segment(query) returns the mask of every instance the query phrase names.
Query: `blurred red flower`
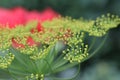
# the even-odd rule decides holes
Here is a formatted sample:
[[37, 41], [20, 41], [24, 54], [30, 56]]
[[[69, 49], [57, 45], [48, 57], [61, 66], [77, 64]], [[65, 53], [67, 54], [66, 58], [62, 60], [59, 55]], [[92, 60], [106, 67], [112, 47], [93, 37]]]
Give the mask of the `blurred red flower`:
[[40, 23], [47, 20], [52, 20], [53, 18], [58, 16], [58, 13], [57, 13], [50, 8], [47, 8], [41, 12], [35, 11], [36, 10], [32, 11], [30, 11], [23, 9], [25, 8], [18, 7], [17, 8], [9, 9], [11, 10], [8, 9], [0, 8], [0, 24], [3, 26], [9, 25], [10, 28], [13, 28], [17, 25], [21, 24], [25, 24], [30, 21], [35, 20], [36, 20]]
[[[54, 18], [59, 16], [59, 14], [51, 9], [52, 8], [47, 8], [41, 12], [35, 11], [37, 10], [29, 11], [25, 9], [20, 7], [15, 7], [17, 8], [9, 9], [0, 8], [0, 25], [2, 26], [6, 26], [8, 25], [11, 29], [16, 27], [16, 25], [22, 25], [20, 24], [24, 25], [31, 21], [36, 20], [38, 21], [38, 23], [36, 27], [34, 28], [37, 29], [37, 31], [41, 31], [43, 28], [41, 25], [41, 23], [47, 20], [52, 20]], [[30, 46], [31, 45], [35, 44], [34, 40], [30, 37], [28, 37], [27, 42], [27, 44], [28, 42]], [[12, 39], [13, 44], [12, 44], [14, 47], [23, 46], [25, 45], [20, 44], [14, 41], [16, 40]], [[34, 32], [34, 29], [31, 31]]]

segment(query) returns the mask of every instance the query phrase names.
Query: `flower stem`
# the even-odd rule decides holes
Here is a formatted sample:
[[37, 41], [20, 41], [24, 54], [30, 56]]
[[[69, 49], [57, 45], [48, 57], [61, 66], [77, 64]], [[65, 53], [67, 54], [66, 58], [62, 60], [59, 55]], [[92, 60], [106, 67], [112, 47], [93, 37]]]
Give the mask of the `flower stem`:
[[75, 79], [78, 75], [80, 72], [80, 65], [79, 63], [78, 69], [76, 73], [73, 77], [69, 78], [59, 78], [53, 77], [54, 80], [75, 80]]
[[98, 48], [90, 54], [87, 58], [82, 61], [83, 63], [86, 59], [87, 60], [94, 56], [102, 47], [107, 39], [108, 35], [108, 32], [105, 36], [104, 40], [102, 42]]

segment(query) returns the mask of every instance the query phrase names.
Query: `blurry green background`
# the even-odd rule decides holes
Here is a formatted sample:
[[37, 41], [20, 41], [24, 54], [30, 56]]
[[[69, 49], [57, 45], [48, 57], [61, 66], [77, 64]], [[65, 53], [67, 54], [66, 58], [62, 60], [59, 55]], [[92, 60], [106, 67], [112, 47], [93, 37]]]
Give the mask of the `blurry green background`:
[[120, 8], [119, 10], [120, 4], [120, 0], [73, 0], [75, 1], [71, 0], [0, 0], [0, 6], [8, 8], [11, 8], [17, 6], [22, 6], [26, 8], [31, 10], [34, 9], [41, 10], [45, 8], [46, 7], [51, 7], [55, 10], [63, 15], [67, 16], [71, 16], [75, 18], [78, 18], [82, 16], [83, 17], [89, 18], [93, 18], [99, 15], [104, 13], [108, 13], [108, 12], [120, 15]]
[[[49, 7], [50, 7], [59, 13], [63, 16], [70, 16], [77, 19], [78, 18], [83, 17], [87, 19], [94, 19], [102, 14], [110, 13], [115, 14], [120, 16], [120, 0], [0, 0], [0, 7], [11, 8], [18, 6], [21, 6], [29, 10], [35, 10], [42, 11], [44, 8]], [[120, 80], [120, 24], [118, 27], [109, 31], [109, 35], [107, 41], [103, 47], [99, 52], [99, 53], [95, 55], [95, 56], [81, 64], [81, 73], [77, 80]], [[100, 45], [95, 45], [98, 46]], [[99, 41], [98, 42], [99, 44]]]

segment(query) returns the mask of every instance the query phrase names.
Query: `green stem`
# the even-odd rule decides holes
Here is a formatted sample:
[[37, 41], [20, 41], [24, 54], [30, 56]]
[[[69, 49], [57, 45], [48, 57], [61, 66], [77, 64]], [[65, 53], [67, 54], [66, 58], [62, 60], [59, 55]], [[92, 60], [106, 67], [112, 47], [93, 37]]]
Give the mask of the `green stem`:
[[51, 73], [49, 74], [53, 73], [52, 67], [51, 66], [47, 60], [45, 59], [43, 59], [48, 65], [50, 69]]
[[83, 61], [87, 60], [94, 56], [101, 48], [104, 44], [107, 39], [108, 35], [108, 32], [107, 34], [102, 42], [98, 48], [85, 59], [81, 62], [85, 62]]
[[94, 45], [96, 41], [96, 37], [93, 38], [95, 39], [93, 39], [91, 44], [90, 45], [89, 50], [88, 48], [88, 52], [91, 50]]
[[27, 67], [26, 63], [22, 60], [21, 60], [20, 56], [24, 54], [22, 54], [20, 53], [13, 49], [15, 48], [11, 47], [10, 48], [10, 52], [14, 53], [15, 57], [19, 62], [20, 63], [27, 68]]
[[61, 66], [55, 69], [54, 68], [54, 73], [56, 73], [70, 68], [77, 65], [79, 63], [68, 63], [68, 64]]
[[59, 61], [57, 61], [59, 62], [54, 64], [54, 69], [58, 68], [64, 65], [69, 61], [62, 59]]
[[12, 76], [12, 74], [7, 67], [8, 74], [9, 73], [13, 79], [18, 80], [13, 74]]
[[54, 64], [58, 63], [63, 57], [64, 56], [63, 53], [56, 59], [58, 60], [55, 60]]
[[73, 77], [69, 78], [59, 78], [53, 77], [54, 80], [73, 80], [77, 77], [80, 72], [80, 65], [79, 63], [78, 69], [76, 73]]

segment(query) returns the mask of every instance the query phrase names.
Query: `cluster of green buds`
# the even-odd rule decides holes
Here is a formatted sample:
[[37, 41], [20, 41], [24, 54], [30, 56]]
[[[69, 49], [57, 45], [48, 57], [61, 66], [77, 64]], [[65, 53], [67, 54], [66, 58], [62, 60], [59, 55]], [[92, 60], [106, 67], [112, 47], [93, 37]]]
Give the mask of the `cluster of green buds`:
[[68, 37], [68, 42], [67, 40], [68, 44], [67, 42], [68, 48], [62, 52], [66, 55], [64, 58], [65, 59], [70, 60], [68, 61], [72, 62], [76, 61], [80, 63], [80, 61], [81, 63], [83, 59], [84, 60], [87, 56], [88, 58], [88, 45], [84, 45], [83, 38], [84, 40], [84, 32], [77, 32], [79, 33], [72, 34], [72, 35], [69, 39]]
[[105, 35], [108, 30], [115, 27], [119, 24], [120, 24], [120, 18], [119, 17], [115, 15], [110, 15], [109, 13], [106, 15], [102, 15], [102, 16], [97, 18], [94, 22], [94, 24], [91, 28], [91, 30], [90, 28], [88, 32], [90, 33], [90, 35], [97, 36], [101, 36]]
[[50, 49], [54, 46], [48, 46], [50, 47], [43, 46], [43, 49], [36, 50], [38, 51], [34, 54], [29, 57], [34, 60], [40, 59], [46, 57], [46, 55], [49, 53]]
[[26, 76], [26, 80], [44, 80], [44, 75], [42, 73], [41, 75], [37, 74], [33, 75], [35, 74], [30, 74], [32, 75]]
[[[32, 34], [31, 30], [35, 27], [36, 27], [37, 23], [36, 21], [28, 23], [28, 24], [23, 26], [23, 25], [16, 26], [16, 28], [10, 29], [7, 27], [0, 27], [0, 69], [6, 70], [15, 77], [12, 78], [19, 78], [23, 77], [27, 80], [44, 80], [44, 77], [53, 75], [68, 68], [73, 67], [77, 65], [91, 57], [92, 53], [89, 51], [91, 47], [88, 46], [91, 46], [84, 41], [88, 37], [86, 36], [100, 37], [106, 35], [106, 34], [109, 29], [117, 27], [118, 24], [120, 24], [120, 19], [118, 16], [107, 14], [108, 15], [103, 15], [95, 20], [85, 20], [81, 18], [76, 20], [69, 17], [65, 17], [65, 18], [62, 17], [56, 18], [51, 21], [47, 21], [41, 24], [44, 28], [41, 32], [35, 31]], [[32, 39], [32, 45], [30, 45], [31, 43], [27, 42], [28, 38]]]
[[0, 68], [5, 69], [11, 64], [14, 59], [14, 55], [11, 53], [7, 53], [4, 57], [0, 56]]

